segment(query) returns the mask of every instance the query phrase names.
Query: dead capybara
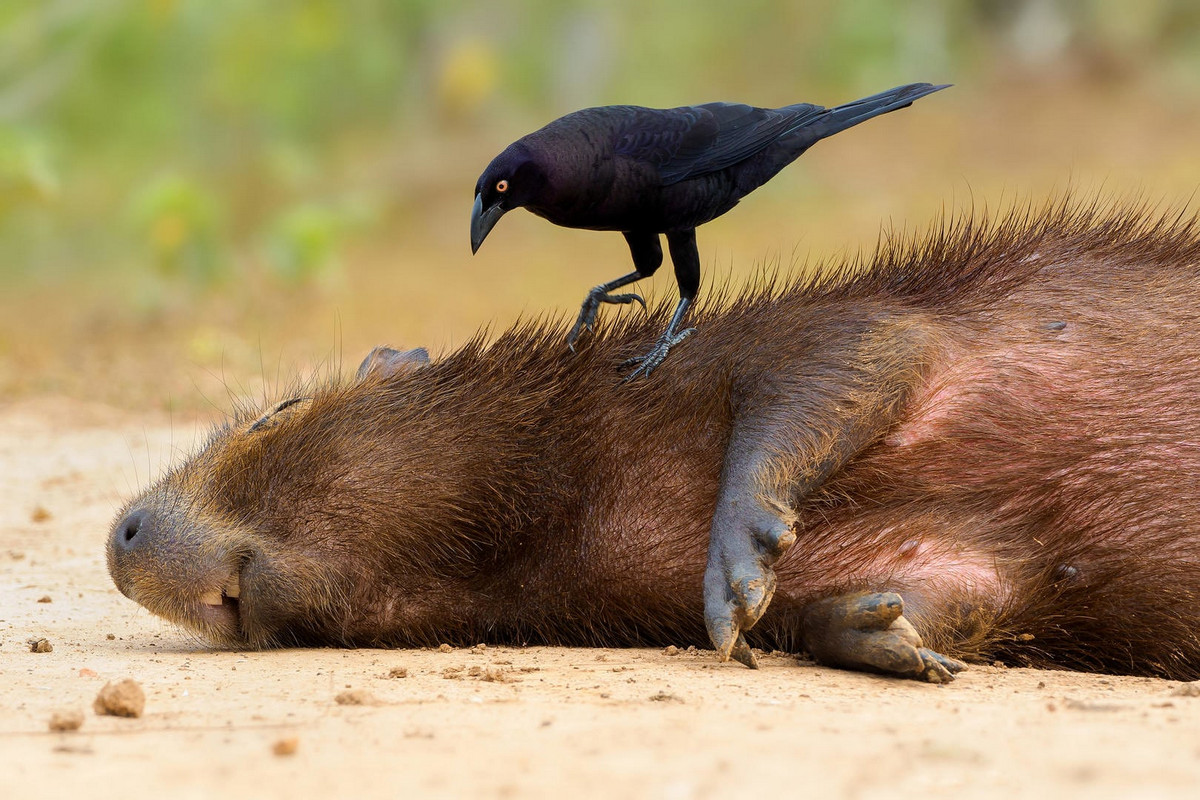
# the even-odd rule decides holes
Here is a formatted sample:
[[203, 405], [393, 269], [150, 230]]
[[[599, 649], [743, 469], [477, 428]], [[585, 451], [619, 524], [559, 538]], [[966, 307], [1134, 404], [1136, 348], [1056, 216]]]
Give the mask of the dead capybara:
[[226, 646], [387, 645], [488, 642], [605, 645], [715, 643], [720, 655], [754, 663], [748, 644], [809, 652], [823, 663], [943, 682], [969, 660], [1194, 679], [1200, 676], [1200, 231], [1193, 218], [1055, 204], [1046, 210], [946, 222], [921, 239], [885, 243], [869, 263], [830, 270], [824, 282], [775, 283], [709, 302], [697, 315], [698, 333], [646, 381], [622, 386], [617, 364], [652, 345], [666, 314], [627, 315], [571, 354], [558, 324], [526, 323], [431, 363], [423, 351], [374, 350], [353, 381], [312, 388], [256, 417], [235, 420], [121, 512], [108, 541], [109, 568], [118, 589], [148, 609]]

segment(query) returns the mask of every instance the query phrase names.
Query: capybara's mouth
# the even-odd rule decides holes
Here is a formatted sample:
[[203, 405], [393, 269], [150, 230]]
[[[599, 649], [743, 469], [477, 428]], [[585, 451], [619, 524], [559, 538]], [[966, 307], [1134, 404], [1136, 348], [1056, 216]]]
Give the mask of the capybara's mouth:
[[241, 590], [240, 570], [234, 570], [221, 588], [208, 591], [200, 597], [199, 616], [202, 628], [209, 629], [215, 628], [225, 634], [225, 638], [235, 638], [240, 630], [240, 617], [239, 610]]

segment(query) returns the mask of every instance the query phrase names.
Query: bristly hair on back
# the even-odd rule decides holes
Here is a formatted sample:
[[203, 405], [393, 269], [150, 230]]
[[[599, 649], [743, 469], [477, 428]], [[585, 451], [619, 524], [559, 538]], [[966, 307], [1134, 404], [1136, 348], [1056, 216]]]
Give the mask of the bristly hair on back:
[[956, 307], [965, 302], [973, 306], [1000, 298], [1050, 263], [1072, 258], [1096, 258], [1115, 265], [1137, 261], [1200, 268], [1200, 225], [1188, 202], [1172, 206], [1136, 198], [1116, 202], [1095, 197], [1082, 201], [1068, 192], [1053, 197], [1039, 205], [1030, 200], [1017, 201], [999, 211], [969, 208], [942, 214], [928, 231], [883, 231], [872, 254], [817, 268], [818, 279], [796, 286], [795, 291], [829, 297], [891, 297], [926, 306]]
[[[884, 229], [873, 249], [837, 260], [820, 261], [797, 270], [765, 269], [740, 288], [729, 281], [703, 289], [691, 320], [699, 327], [716, 317], [744, 313], [764, 304], [893, 300], [906, 305], [956, 312], [985, 307], [1003, 299], [1050, 264], [1085, 258], [1097, 259], [1115, 270], [1124, 264], [1145, 263], [1200, 271], [1200, 223], [1189, 203], [1167, 205], [1136, 198], [1114, 201], [1093, 197], [1083, 201], [1068, 191], [1039, 204], [1031, 200], [1016, 201], [998, 210], [966, 208], [945, 212], [927, 229]], [[522, 320], [489, 341], [488, 330], [481, 331], [455, 354], [471, 360], [514, 356], [548, 347], [560, 351], [568, 318], [544, 314]], [[665, 297], [652, 305], [649, 314], [625, 313], [614, 319], [602, 319], [593, 338], [595, 345], [650, 336], [665, 323], [675, 303]]]

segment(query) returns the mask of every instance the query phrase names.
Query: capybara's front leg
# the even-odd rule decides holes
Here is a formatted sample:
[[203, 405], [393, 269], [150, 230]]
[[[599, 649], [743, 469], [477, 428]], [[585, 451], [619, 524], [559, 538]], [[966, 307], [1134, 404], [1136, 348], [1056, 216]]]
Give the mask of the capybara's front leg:
[[805, 647], [818, 663], [841, 668], [879, 673], [934, 683], [946, 683], [953, 680], [955, 674], [966, 668], [964, 663], [925, 648], [918, 633], [903, 615], [903, 601], [899, 594], [889, 592], [862, 592], [827, 598], [810, 604], [803, 612], [802, 633]]

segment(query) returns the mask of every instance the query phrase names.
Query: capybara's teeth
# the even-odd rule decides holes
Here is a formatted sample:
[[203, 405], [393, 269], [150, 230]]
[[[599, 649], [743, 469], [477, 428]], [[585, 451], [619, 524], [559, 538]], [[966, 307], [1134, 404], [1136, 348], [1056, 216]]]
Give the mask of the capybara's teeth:
[[213, 606], [221, 606], [223, 603], [223, 598], [220, 590], [213, 590], [202, 595], [200, 599], [203, 604]]
[[225, 597], [237, 599], [240, 595], [240, 576], [235, 572], [228, 580], [223, 589]]

